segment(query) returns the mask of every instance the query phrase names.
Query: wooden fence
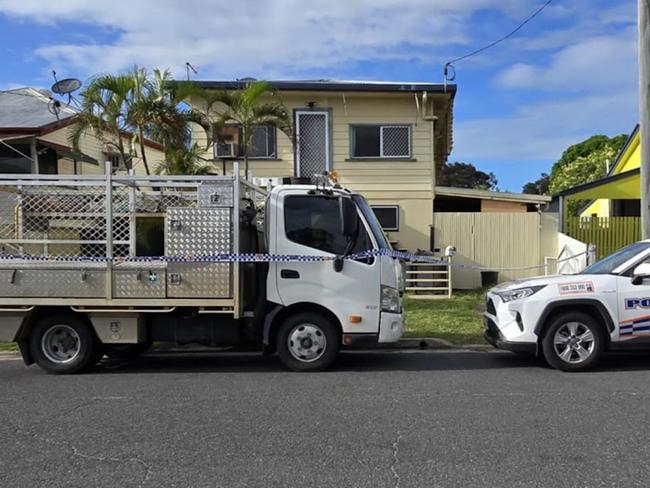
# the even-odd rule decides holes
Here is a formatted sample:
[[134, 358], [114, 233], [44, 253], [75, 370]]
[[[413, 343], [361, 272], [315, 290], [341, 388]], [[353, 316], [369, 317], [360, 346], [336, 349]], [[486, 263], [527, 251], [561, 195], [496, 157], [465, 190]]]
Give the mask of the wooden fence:
[[499, 271], [499, 281], [508, 280], [544, 274], [544, 257], [557, 257], [558, 214], [518, 213], [443, 213], [439, 212], [434, 214], [434, 231], [435, 247], [442, 248], [451, 245], [456, 247], [457, 253], [452, 260], [453, 264], [465, 266], [452, 268], [452, 284], [454, 289], [469, 289], [481, 287], [481, 272], [473, 267], [480, 267]]
[[565, 219], [564, 229], [564, 233], [577, 240], [596, 245], [596, 258], [600, 259], [625, 246], [641, 239], [640, 217], [569, 217]]

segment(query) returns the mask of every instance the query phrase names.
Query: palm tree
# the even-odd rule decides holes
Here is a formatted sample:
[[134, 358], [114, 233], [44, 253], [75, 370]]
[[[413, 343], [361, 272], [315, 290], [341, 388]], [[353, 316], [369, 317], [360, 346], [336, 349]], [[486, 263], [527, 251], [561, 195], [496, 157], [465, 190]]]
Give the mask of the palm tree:
[[[146, 70], [136, 66], [130, 72], [120, 75], [102, 75], [95, 78], [82, 94], [83, 98], [81, 110], [71, 137], [72, 144], [78, 151], [81, 135], [90, 129], [105, 145], [114, 147], [120, 155], [127, 168], [131, 169], [134, 152], [130, 143], [137, 143], [146, 173], [150, 174], [145, 147], [145, 139], [150, 138], [177, 152], [187, 148], [188, 135], [191, 122], [199, 124], [209, 133], [210, 126], [205, 116], [193, 110], [182, 101], [197, 90], [196, 86], [178, 84], [173, 82], [169, 71], [154, 70], [153, 76]], [[124, 144], [125, 140], [129, 141], [128, 151]]]
[[201, 155], [204, 149], [195, 143], [189, 148], [168, 148], [165, 152], [165, 161], [159, 164], [155, 171], [156, 174], [177, 175], [205, 175], [210, 173], [210, 166], [202, 163], [205, 161]]
[[[264, 81], [255, 81], [247, 84], [245, 88], [240, 90], [228, 91], [205, 92], [202, 96], [207, 102], [209, 116], [213, 109], [218, 117], [214, 125], [217, 139], [225, 126], [233, 123], [242, 128], [242, 138], [240, 145], [244, 161], [246, 178], [248, 177], [249, 163], [248, 158], [252, 144], [253, 130], [255, 126], [268, 125], [275, 127], [292, 139], [291, 121], [286, 109], [282, 103], [273, 98], [274, 92], [270, 84]], [[271, 101], [263, 101], [263, 97], [271, 93]]]
[[[82, 93], [81, 111], [78, 115], [70, 137], [70, 141], [75, 150], [79, 151], [81, 138], [89, 129], [95, 136], [106, 147], [111, 147], [116, 151], [127, 168], [131, 169], [133, 153], [130, 142], [130, 126], [126, 116], [125, 107], [131, 95], [133, 85], [131, 76], [106, 74], [94, 78]], [[125, 140], [129, 141], [129, 145], [125, 145]]]

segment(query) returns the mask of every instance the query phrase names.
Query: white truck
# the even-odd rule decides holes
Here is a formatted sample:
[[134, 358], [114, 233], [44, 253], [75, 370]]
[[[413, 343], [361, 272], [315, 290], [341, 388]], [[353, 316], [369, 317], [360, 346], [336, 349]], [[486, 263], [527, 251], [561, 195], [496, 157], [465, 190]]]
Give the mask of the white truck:
[[217, 347], [255, 344], [268, 353], [276, 352], [287, 367], [300, 371], [322, 370], [332, 364], [340, 349], [397, 341], [403, 333], [401, 265], [387, 253], [390, 246], [371, 208], [361, 195], [324, 181], [313, 184], [285, 184], [267, 192], [235, 176], [121, 176], [107, 175], [0, 175], [0, 341], [17, 341], [26, 364], [36, 363], [49, 373], [77, 373], [98, 362], [104, 355], [128, 357], [144, 352], [153, 342], [194, 343]]
[[650, 350], [650, 239], [627, 246], [588, 267], [579, 274], [532, 278], [504, 283], [490, 290], [486, 297], [486, 310], [484, 314], [485, 338], [495, 347], [519, 353], [542, 355], [552, 367], [566, 371], [580, 371], [594, 366], [606, 350]]

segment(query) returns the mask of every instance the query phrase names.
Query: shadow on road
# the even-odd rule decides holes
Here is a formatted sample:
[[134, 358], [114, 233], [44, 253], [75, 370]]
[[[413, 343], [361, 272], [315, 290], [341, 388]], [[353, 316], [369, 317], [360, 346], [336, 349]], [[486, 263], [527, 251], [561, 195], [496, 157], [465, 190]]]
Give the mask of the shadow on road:
[[[408, 351], [391, 352], [387, 351], [365, 352], [342, 352], [336, 364], [329, 372], [334, 373], [346, 372], [419, 371], [478, 370], [494, 369], [539, 367], [542, 363], [534, 358], [524, 358], [508, 353], [494, 353], [459, 351], [432, 352]], [[130, 362], [105, 358], [90, 374], [160, 373], [199, 372], [289, 372], [276, 356], [264, 356], [256, 353], [221, 353], [202, 352], [198, 353], [166, 353], [146, 355]]]
[[[329, 373], [403, 371], [460, 371], [534, 368], [550, 371], [542, 359], [531, 357], [525, 357], [503, 352], [477, 352], [460, 350], [439, 352], [423, 351], [365, 351], [343, 352]], [[162, 353], [146, 355], [130, 362], [106, 358], [88, 374], [168, 373], [195, 372], [230, 373], [245, 372], [279, 372], [290, 373], [276, 356], [265, 356], [255, 353], [188, 352], [190, 353]], [[609, 354], [604, 357], [599, 367], [585, 374], [594, 373], [625, 371], [650, 371], [650, 354]]]

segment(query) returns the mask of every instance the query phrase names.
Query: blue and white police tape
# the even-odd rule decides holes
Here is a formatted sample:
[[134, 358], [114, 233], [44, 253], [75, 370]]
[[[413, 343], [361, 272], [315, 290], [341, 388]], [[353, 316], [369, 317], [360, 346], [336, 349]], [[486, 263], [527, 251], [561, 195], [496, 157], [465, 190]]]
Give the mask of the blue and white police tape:
[[[546, 268], [549, 264], [544, 264], [513, 267], [494, 267], [471, 265], [455, 262], [430, 255], [414, 254], [398, 251], [382, 249], [380, 250], [368, 250], [344, 256], [326, 255], [304, 255], [253, 253], [233, 253], [202, 255], [157, 256], [124, 256], [114, 257], [27, 255], [16, 255], [0, 254], [0, 265], [18, 264], [24, 262], [36, 262], [93, 263], [111, 262], [115, 264], [126, 263], [157, 263], [161, 262], [184, 263], [262, 263], [285, 262], [319, 262], [332, 261], [338, 258], [349, 260], [359, 260], [379, 256], [387, 256], [407, 262], [425, 263], [434, 266], [446, 266], [454, 268], [495, 271], [541, 269]], [[557, 264], [571, 260], [587, 253], [583, 252], [554, 262]]]

